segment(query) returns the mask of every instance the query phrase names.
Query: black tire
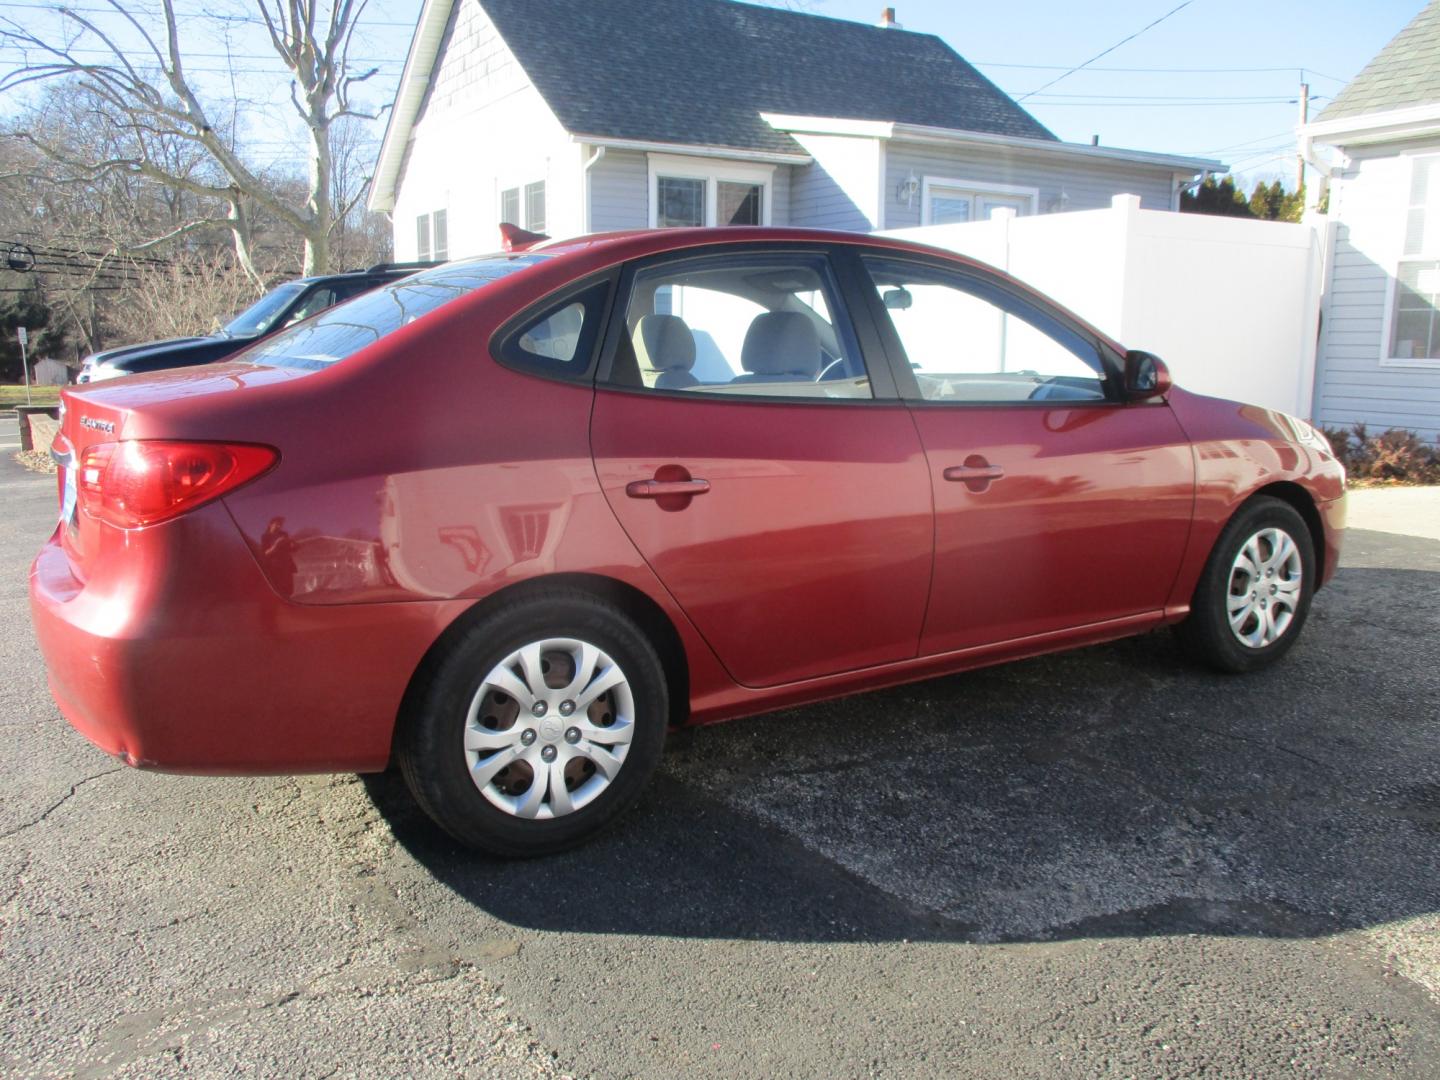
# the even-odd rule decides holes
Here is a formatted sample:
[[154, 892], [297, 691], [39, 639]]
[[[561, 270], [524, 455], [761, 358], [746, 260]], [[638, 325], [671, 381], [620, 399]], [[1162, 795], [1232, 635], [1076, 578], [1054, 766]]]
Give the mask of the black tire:
[[[587, 593], [569, 589], [557, 589], [501, 606], [466, 629], [430, 665], [397, 734], [397, 757], [406, 782], [422, 809], [451, 836], [467, 846], [508, 857], [532, 857], [563, 850], [589, 838], [637, 800], [662, 756], [669, 711], [669, 693], [664, 668], [653, 645], [621, 610]], [[608, 785], [589, 803], [559, 817], [524, 819], [493, 805], [472, 780], [464, 745], [468, 709], [489, 673], [523, 645], [552, 638], [572, 638], [595, 645], [622, 668], [634, 700], [633, 732], [623, 764]]]
[[[1258, 670], [1276, 662], [1294, 646], [1308, 616], [1317, 576], [1313, 539], [1304, 519], [1290, 504], [1270, 496], [1257, 496], [1242, 506], [1223, 530], [1210, 555], [1194, 592], [1189, 616], [1175, 628], [1185, 652], [1198, 661], [1225, 673], [1243, 673]], [[1299, 597], [1287, 628], [1271, 643], [1254, 648], [1241, 642], [1230, 625], [1227, 603], [1232, 587], [1232, 568], [1245, 543], [1259, 532], [1273, 527], [1284, 531], [1298, 547], [1302, 570]]]

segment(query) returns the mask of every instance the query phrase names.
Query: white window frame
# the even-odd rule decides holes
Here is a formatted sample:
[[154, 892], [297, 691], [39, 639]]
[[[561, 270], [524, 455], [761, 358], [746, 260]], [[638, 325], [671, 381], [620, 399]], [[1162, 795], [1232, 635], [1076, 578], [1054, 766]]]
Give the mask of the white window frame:
[[[1405, 237], [1408, 226], [1409, 197], [1413, 186], [1416, 163], [1419, 159], [1433, 159], [1440, 168], [1440, 154], [1432, 150], [1405, 153], [1401, 197], [1395, 201], [1401, 210], [1396, 214], [1393, 244], [1393, 256], [1387, 260], [1388, 277], [1381, 340], [1379, 346], [1379, 363], [1381, 367], [1408, 369], [1440, 369], [1440, 358], [1399, 358], [1390, 356], [1395, 322], [1395, 307], [1399, 285], [1401, 263], [1415, 261], [1440, 261], [1440, 225], [1434, 230], [1437, 240], [1432, 243], [1432, 250], [1409, 256], [1404, 253]], [[1440, 206], [1436, 206], [1436, 213], [1440, 216]]]
[[518, 191], [518, 216], [521, 220], [515, 223], [518, 227], [532, 231], [532, 223], [529, 216], [529, 207], [526, 193], [527, 188], [535, 184], [543, 184], [546, 209], [546, 227], [548, 227], [551, 214], [550, 187], [547, 175], [536, 176], [532, 175], [527, 179], [513, 179], [497, 184], [495, 200], [496, 223], [503, 222], [503, 197], [506, 191], [514, 190]]
[[718, 182], [732, 182], [759, 185], [761, 189], [761, 225], [770, 226], [772, 219], [772, 197], [775, 166], [706, 158], [652, 153], [648, 155], [649, 179], [649, 227], [658, 229], [658, 183], [661, 176], [706, 181], [705, 227], [714, 227], [716, 223], [718, 198]]
[[[417, 261], [444, 261], [449, 259], [449, 234], [448, 205], [420, 214], [416, 215], [415, 249]], [[436, 243], [435, 222], [435, 213], [444, 213], [446, 223], [446, 245], [444, 251], [444, 259], [440, 259], [439, 250]], [[424, 221], [427, 240], [427, 249], [422, 252], [419, 243], [419, 224]]]
[[[986, 196], [993, 195], [1027, 200], [1029, 205], [1023, 216], [1031, 216], [1037, 213], [1039, 193], [1039, 188], [1035, 187], [984, 182], [972, 180], [927, 176], [922, 179], [922, 225], [933, 225], [932, 203], [936, 188], [952, 190], [973, 199]], [[972, 221], [984, 220], [972, 216]]]

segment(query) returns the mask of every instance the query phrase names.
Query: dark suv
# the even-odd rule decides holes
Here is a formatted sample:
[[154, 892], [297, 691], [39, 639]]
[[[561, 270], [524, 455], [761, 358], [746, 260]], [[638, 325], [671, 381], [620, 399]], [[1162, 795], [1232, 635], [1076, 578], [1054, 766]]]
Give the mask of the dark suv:
[[437, 263], [381, 263], [368, 269], [295, 280], [276, 287], [214, 334], [150, 342], [101, 351], [86, 357], [77, 381], [82, 384], [128, 375], [220, 361], [285, 327], [342, 302]]

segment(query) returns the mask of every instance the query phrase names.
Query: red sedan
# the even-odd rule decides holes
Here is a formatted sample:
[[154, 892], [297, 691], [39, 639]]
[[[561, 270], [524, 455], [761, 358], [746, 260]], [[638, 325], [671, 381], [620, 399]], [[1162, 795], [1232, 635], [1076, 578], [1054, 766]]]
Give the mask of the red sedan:
[[55, 699], [72, 724], [103, 749], [136, 766], [201, 774], [379, 770], [397, 759], [420, 804], [458, 840], [505, 855], [550, 852], [588, 836], [635, 800], [657, 763], [667, 731], [1175, 625], [1193, 655], [1226, 672], [1269, 665], [1296, 644], [1314, 593], [1335, 571], [1344, 524], [1344, 476], [1323, 438], [1302, 420], [1177, 389], [1156, 357], [1129, 351], [1010, 277], [950, 254], [884, 238], [793, 230], [723, 229], [619, 233], [443, 265], [336, 307], [255, 346], [236, 362], [66, 392], [60, 458], [61, 521], [31, 569], [32, 611]]

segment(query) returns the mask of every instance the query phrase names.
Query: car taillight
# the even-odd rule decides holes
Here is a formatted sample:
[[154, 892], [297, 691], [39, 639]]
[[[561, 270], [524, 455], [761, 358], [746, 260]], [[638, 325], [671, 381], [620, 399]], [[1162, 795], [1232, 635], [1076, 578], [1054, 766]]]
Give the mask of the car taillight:
[[84, 450], [77, 467], [77, 491], [80, 508], [94, 518], [125, 529], [139, 528], [172, 518], [224, 494], [268, 471], [279, 458], [273, 448], [258, 445], [156, 440], [129, 440], [92, 445]]

